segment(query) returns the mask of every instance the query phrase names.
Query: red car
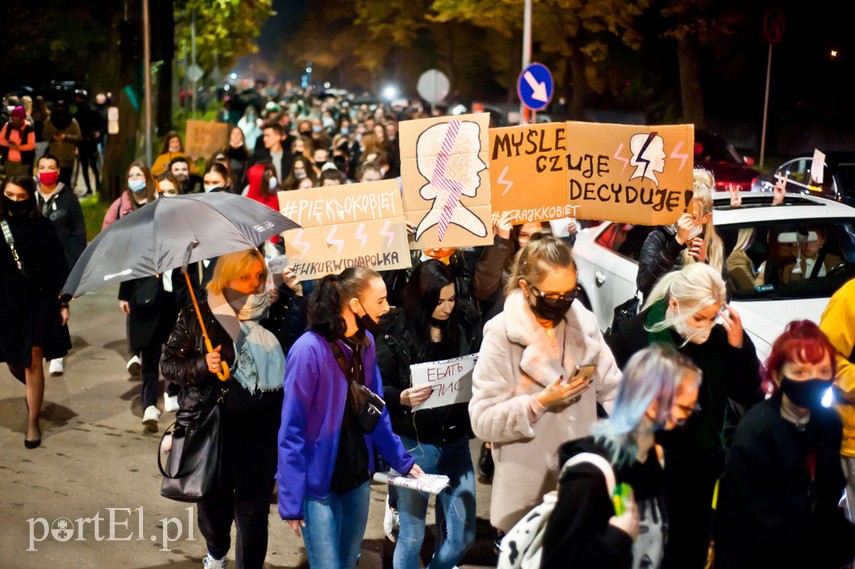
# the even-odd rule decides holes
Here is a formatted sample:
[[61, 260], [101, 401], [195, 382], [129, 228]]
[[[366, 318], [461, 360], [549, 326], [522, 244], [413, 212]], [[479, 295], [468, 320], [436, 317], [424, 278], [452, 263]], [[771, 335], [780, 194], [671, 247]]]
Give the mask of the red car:
[[752, 187], [752, 181], [761, 173], [752, 167], [738, 151], [720, 135], [702, 130], [695, 130], [694, 165], [712, 172], [715, 179], [716, 191], [726, 191], [733, 187], [741, 191], [750, 191]]

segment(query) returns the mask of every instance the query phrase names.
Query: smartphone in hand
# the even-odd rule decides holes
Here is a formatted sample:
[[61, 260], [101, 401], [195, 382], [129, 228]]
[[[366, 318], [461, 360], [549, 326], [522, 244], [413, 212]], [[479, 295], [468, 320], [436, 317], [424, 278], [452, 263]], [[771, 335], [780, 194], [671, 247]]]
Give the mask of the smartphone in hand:
[[594, 363], [589, 365], [576, 365], [572, 374], [564, 380], [567, 385], [579, 379], [583, 379], [586, 381], [590, 381], [597, 367]]

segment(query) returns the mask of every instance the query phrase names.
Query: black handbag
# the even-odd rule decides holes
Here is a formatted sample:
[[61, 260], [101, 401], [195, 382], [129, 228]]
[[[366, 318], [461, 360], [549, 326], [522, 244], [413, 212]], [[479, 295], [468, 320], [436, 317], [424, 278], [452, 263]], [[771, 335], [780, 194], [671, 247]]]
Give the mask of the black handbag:
[[638, 314], [640, 303], [637, 293], [634, 296], [615, 307], [611, 326], [607, 329], [606, 334], [611, 334], [616, 332], [617, 327], [620, 322], [632, 319]]
[[[196, 502], [207, 499], [216, 493], [220, 478], [220, 461], [222, 449], [221, 418], [220, 404], [225, 393], [224, 389], [216, 403], [204, 408], [185, 426], [174, 424], [172, 430], [172, 446], [164, 467], [159, 444], [158, 449], [158, 465], [162, 475], [161, 496], [173, 500], [185, 502]], [[168, 428], [164, 438], [171, 432]]]
[[348, 399], [362, 431], [366, 434], [372, 433], [380, 419], [385, 406], [384, 400], [364, 385], [364, 371], [362, 365], [361, 353], [355, 351], [349, 362], [339, 346], [335, 342], [330, 342], [331, 347], [338, 362], [349, 384], [349, 390]]

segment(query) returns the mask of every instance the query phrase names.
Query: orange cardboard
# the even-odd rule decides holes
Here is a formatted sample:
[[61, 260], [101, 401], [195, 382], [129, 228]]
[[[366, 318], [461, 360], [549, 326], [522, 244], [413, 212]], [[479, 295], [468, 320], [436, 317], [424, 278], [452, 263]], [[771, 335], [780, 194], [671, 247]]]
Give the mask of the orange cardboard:
[[493, 221], [497, 221], [503, 213], [509, 213], [513, 224], [543, 221], [572, 216], [573, 208], [568, 206], [567, 173], [564, 167], [566, 152], [566, 132], [564, 123], [546, 123], [489, 129], [490, 145], [490, 160], [491, 200]]
[[398, 183], [395, 179], [374, 182], [279, 192], [280, 212], [301, 225], [300, 229], [289, 230], [283, 234], [289, 265], [300, 280], [316, 279], [328, 274], [336, 274], [351, 266], [365, 266], [379, 271], [411, 267], [407, 233]]
[[194, 158], [203, 158], [206, 160], [225, 145], [228, 141], [229, 127], [228, 123], [213, 122], [197, 120], [187, 120], [186, 131], [186, 136], [185, 153]]
[[569, 205], [574, 206], [576, 218], [648, 225], [665, 225], [673, 223], [688, 210], [692, 195], [692, 182], [694, 125], [661, 125], [657, 126], [592, 123], [570, 121], [566, 123], [566, 157], [563, 166], [567, 174]]
[[490, 196], [488, 113], [476, 113], [467, 115], [403, 121], [399, 125], [403, 203], [407, 220], [417, 228], [410, 247], [417, 249], [487, 245], [492, 243]]

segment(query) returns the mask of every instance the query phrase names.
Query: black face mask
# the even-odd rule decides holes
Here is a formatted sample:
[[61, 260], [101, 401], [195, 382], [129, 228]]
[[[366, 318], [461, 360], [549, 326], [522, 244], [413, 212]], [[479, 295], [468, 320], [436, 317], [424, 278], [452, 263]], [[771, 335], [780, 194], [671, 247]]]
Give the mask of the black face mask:
[[781, 390], [794, 404], [800, 407], [810, 409], [818, 409], [822, 408], [822, 399], [826, 391], [831, 385], [831, 380], [826, 380], [814, 378], [804, 381], [795, 381], [783, 375], [781, 385]]
[[360, 302], [360, 305], [365, 313], [361, 316], [357, 316], [356, 321], [357, 325], [360, 330], [364, 330], [370, 332], [373, 336], [377, 337], [381, 330], [378, 322], [374, 321], [368, 314]]
[[14, 201], [5, 196], [2, 196], [5, 211], [6, 210], [10, 216], [18, 215], [26, 212], [30, 210], [32, 206], [30, 200], [18, 201]]
[[562, 321], [573, 303], [573, 299], [568, 300], [560, 299], [548, 299], [535, 294], [535, 300], [533, 304], [529, 299], [529, 304], [535, 316], [541, 319], [550, 321], [555, 325]]

